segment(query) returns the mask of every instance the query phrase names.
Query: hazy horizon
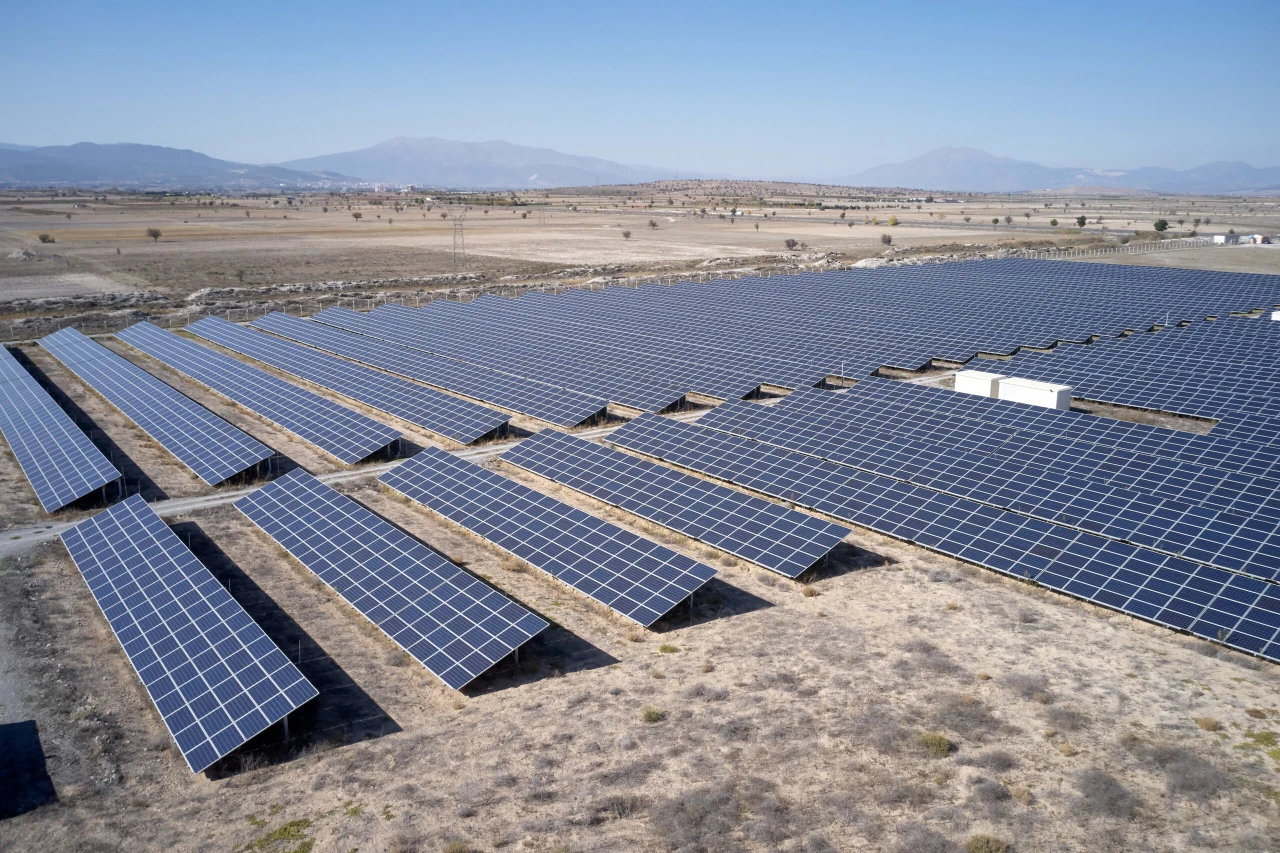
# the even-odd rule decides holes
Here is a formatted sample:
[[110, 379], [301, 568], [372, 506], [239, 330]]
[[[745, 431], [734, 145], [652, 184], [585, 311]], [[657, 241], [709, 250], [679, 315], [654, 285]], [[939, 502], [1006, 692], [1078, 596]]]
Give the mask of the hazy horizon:
[[1116, 15], [1114, 4], [1084, 3], [1048, 10], [998, 2], [978, 9], [934, 2], [895, 7], [818, 4], [783, 11], [766, 4], [649, 4], [639, 11], [588, 6], [550, 11], [510, 4], [351, 7], [334, 4], [222, 4], [215, 19], [201, 8], [133, 1], [110, 9], [73, 2], [32, 9], [26, 30], [56, 34], [56, 62], [45, 39], [24, 39], [12, 47], [14, 91], [36, 94], [43, 108], [8, 111], [0, 121], [0, 141], [30, 145], [131, 142], [177, 147], [246, 163], [275, 163], [363, 148], [399, 136], [505, 142], [686, 172], [779, 179], [835, 177], [915, 157], [941, 146], [968, 147], [1049, 166], [1113, 169], [1159, 166], [1183, 170], [1216, 161], [1239, 160], [1261, 168], [1280, 164], [1280, 97], [1265, 84], [1280, 68], [1271, 9], [1260, 3], [1240, 3], [1229, 16], [1202, 13], [1203, 6], [1173, 3], [1156, 16]]

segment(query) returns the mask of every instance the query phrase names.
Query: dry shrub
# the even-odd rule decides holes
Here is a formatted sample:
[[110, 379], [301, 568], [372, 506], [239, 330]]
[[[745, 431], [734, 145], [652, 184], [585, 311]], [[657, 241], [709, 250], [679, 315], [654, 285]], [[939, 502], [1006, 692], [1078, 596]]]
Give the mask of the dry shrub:
[[955, 845], [943, 836], [936, 832], [920, 825], [910, 825], [902, 831], [898, 842], [892, 849], [893, 853], [955, 853]]
[[1246, 709], [1245, 713], [1250, 717], [1256, 719], [1266, 719], [1268, 716], [1268, 712], [1260, 708], [1253, 707]]
[[986, 779], [980, 779], [975, 781], [971, 788], [970, 799], [972, 803], [990, 808], [1005, 802], [1011, 799], [1011, 794], [1005, 786], [994, 780]]
[[691, 853], [716, 853], [740, 850], [742, 844], [733, 836], [740, 829], [751, 839], [773, 848], [789, 839], [793, 833], [789, 804], [777, 795], [773, 784], [764, 780], [749, 778], [696, 787], [656, 802], [649, 810], [651, 827], [668, 847]]
[[[1049, 700], [1048, 683], [1046, 678], [1042, 675], [1023, 673], [1011, 673], [1002, 679], [1002, 684], [1008, 689], [1024, 699], [1038, 701], [1042, 704], [1048, 704]], [[1043, 696], [1043, 702], [1036, 697]]]
[[655, 724], [661, 722], [666, 719], [667, 715], [665, 711], [653, 706], [646, 706], [641, 713], [641, 718], [643, 722], [650, 724]]
[[699, 699], [709, 702], [714, 702], [723, 701], [728, 698], [728, 691], [722, 688], [711, 688], [701, 683], [696, 683], [686, 690], [684, 694], [686, 698], [693, 699]]
[[975, 755], [958, 758], [956, 763], [966, 766], [979, 767], [997, 773], [1002, 773], [1017, 768], [1019, 763], [1016, 758], [1004, 750], [992, 749]]
[[936, 696], [930, 714], [931, 725], [947, 729], [973, 741], [981, 742], [989, 735], [1000, 731], [1003, 725], [990, 713], [985, 704], [973, 696], [966, 694], [947, 693]]
[[805, 597], [810, 598], [818, 596], [818, 591], [812, 585], [805, 585], [801, 590], [802, 595]]
[[1183, 747], [1160, 745], [1148, 746], [1140, 741], [1132, 740], [1127, 743], [1131, 750], [1164, 773], [1169, 793], [1202, 803], [1237, 786], [1235, 780], [1213, 764]]
[[702, 673], [710, 673], [715, 671], [715, 665], [711, 663], [704, 663], [701, 668]]
[[649, 801], [646, 797], [635, 794], [613, 794], [603, 797], [594, 807], [595, 811], [603, 814], [612, 819], [626, 819], [638, 815], [648, 807]]
[[1069, 742], [1064, 742], [1059, 745], [1058, 749], [1061, 754], [1066, 757], [1073, 757], [1078, 754], [1078, 750]]
[[1090, 768], [1081, 772], [1075, 781], [1079, 795], [1077, 805], [1078, 809], [1094, 816], [1130, 819], [1135, 815], [1140, 804], [1137, 798], [1131, 793], [1112, 776], [1097, 768]]
[[1065, 707], [1053, 707], [1045, 710], [1044, 718], [1056, 728], [1066, 731], [1078, 731], [1088, 726], [1090, 721], [1086, 715], [1076, 710]]

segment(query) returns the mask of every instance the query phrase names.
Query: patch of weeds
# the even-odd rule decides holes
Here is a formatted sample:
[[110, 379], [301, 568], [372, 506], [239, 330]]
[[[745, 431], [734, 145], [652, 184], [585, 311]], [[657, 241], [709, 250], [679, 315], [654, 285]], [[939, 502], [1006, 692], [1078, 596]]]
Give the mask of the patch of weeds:
[[267, 824], [266, 820], [259, 817], [256, 812], [247, 816], [246, 819], [250, 825], [259, 828], [266, 826]]
[[650, 674], [652, 678], [658, 680], [665, 679], [665, 674], [660, 671], [656, 669], [652, 669]]
[[701, 683], [696, 683], [686, 690], [684, 694], [686, 698], [695, 699], [701, 699], [708, 702], [714, 702], [723, 701], [728, 698], [728, 691], [722, 688], [711, 688]]
[[923, 732], [916, 736], [916, 744], [932, 758], [943, 758], [950, 754], [954, 748], [953, 742], [943, 735], [933, 732]]
[[677, 646], [670, 644], [661, 644], [658, 651], [663, 654], [671, 654], [676, 653], [680, 650]]
[[471, 844], [463, 840], [456, 839], [445, 843], [441, 849], [443, 853], [474, 853], [474, 849]]
[[704, 663], [701, 668], [702, 673], [710, 673], [715, 671], [715, 665], [711, 663]]
[[819, 594], [817, 589], [810, 585], [804, 585], [801, 590], [802, 595], [807, 598], [817, 597]]
[[1214, 732], [1219, 731], [1222, 727], [1221, 723], [1217, 720], [1211, 717], [1197, 717], [1192, 719], [1200, 729], [1209, 732]]
[[1269, 730], [1255, 730], [1251, 729], [1245, 732], [1243, 736], [1247, 742], [1240, 744], [1240, 748], [1251, 749], [1268, 749], [1276, 747], [1280, 744], [1280, 739], [1278, 739], [1276, 732]]
[[347, 800], [343, 805], [344, 813], [348, 816], [356, 817], [362, 815], [362, 804], [359, 803], [353, 800]]
[[972, 786], [970, 798], [973, 803], [991, 808], [1011, 799], [1011, 794], [1008, 789], [997, 781], [988, 779], [980, 779]]
[[1253, 707], [1246, 709], [1245, 713], [1250, 717], [1256, 719], [1265, 719], [1269, 716], [1268, 711], [1261, 708]]
[[1140, 804], [1137, 798], [1112, 776], [1105, 772], [1096, 768], [1090, 768], [1081, 772], [1075, 781], [1078, 794], [1078, 809], [1095, 816], [1131, 819], [1135, 814]]
[[391, 809], [389, 805], [384, 805], [382, 809], [381, 815], [384, 820], [390, 821], [394, 818], [394, 814]]
[[647, 706], [642, 709], [641, 716], [642, 721], [649, 724], [655, 724], [664, 721], [668, 715], [665, 711], [654, 706]]
[[1002, 840], [994, 836], [983, 834], [976, 834], [968, 837], [963, 844], [964, 853], [1006, 853], [1009, 849], [1008, 845]]
[[1163, 745], [1148, 745], [1140, 740], [1134, 740], [1125, 744], [1130, 750], [1165, 773], [1168, 791], [1172, 794], [1200, 802], [1210, 799], [1235, 787], [1235, 780], [1208, 761], [1183, 747]]
[[1061, 754], [1066, 757], [1073, 757], [1078, 754], [1078, 750], [1069, 742], [1064, 742], [1059, 745], [1058, 749]]
[[311, 827], [311, 820], [305, 818], [289, 822], [244, 845], [239, 849], [245, 853], [249, 851], [258, 851], [275, 850], [282, 844], [298, 842], [288, 853], [309, 853], [314, 844], [314, 840], [307, 837], [307, 832]]

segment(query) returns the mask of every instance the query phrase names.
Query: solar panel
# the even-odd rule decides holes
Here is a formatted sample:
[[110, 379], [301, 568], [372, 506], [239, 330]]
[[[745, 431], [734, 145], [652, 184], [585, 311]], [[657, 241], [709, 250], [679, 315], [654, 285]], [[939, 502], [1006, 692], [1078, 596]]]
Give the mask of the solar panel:
[[50, 513], [120, 478], [121, 474], [95, 446], [5, 347], [0, 347], [0, 430], [45, 511]]
[[391, 414], [439, 435], [467, 444], [504, 430], [510, 417], [485, 407], [307, 347], [249, 329], [216, 317], [207, 317], [187, 327], [188, 331], [214, 343], [384, 412]]
[[[721, 429], [781, 447], [995, 506], [1266, 580], [1280, 580], [1280, 521], [1246, 517], [1035, 466], [999, 452], [1013, 432], [1006, 427], [978, 422], [931, 421], [937, 412], [897, 412], [889, 425], [882, 418], [859, 424], [859, 408], [849, 403], [849, 395], [809, 391], [799, 403], [769, 407], [740, 402], [711, 413], [699, 421], [700, 427]], [[1001, 400], [1004, 407], [1036, 408]], [[946, 403], [963, 395], [941, 394]]]
[[1280, 589], [1278, 585], [1014, 513], [729, 434], [646, 414], [609, 435], [610, 443], [780, 498], [1005, 574], [1280, 662]]
[[128, 417], [152, 438], [210, 485], [215, 485], [272, 457], [272, 450], [139, 367], [71, 328], [66, 328], [41, 340], [40, 344], [77, 376]]
[[319, 693], [140, 496], [134, 496], [62, 533], [63, 542], [192, 771], [200, 772]]
[[715, 575], [714, 569], [437, 448], [429, 448], [384, 474], [380, 481], [628, 618], [648, 628]]
[[237, 508], [422, 665], [453, 689], [460, 689], [549, 625], [546, 621], [480, 581], [370, 511], [298, 468], [236, 502]]
[[280, 426], [348, 464], [358, 462], [400, 438], [399, 431], [326, 398], [144, 321], [117, 333], [117, 337], [144, 353]]
[[716, 547], [793, 579], [824, 557], [849, 533], [848, 529], [778, 505], [564, 433], [546, 430], [517, 444], [502, 456], [504, 460]]
[[560, 426], [571, 427], [599, 419], [606, 413], [607, 401], [519, 377], [512, 374], [473, 365], [310, 321], [275, 312], [253, 321], [253, 325], [264, 330], [407, 378], [452, 391]]

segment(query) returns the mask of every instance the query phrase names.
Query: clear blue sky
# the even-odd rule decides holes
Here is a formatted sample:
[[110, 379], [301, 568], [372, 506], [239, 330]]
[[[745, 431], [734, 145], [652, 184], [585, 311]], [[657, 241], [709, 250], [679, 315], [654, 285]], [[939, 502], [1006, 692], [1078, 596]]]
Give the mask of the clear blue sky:
[[1273, 3], [958, 2], [500, 3], [466, 0], [449, 3], [311, 2], [47, 2], [24, 4], [8, 1], [0, 141], [42, 145], [81, 141], [162, 143], [239, 161], [271, 162], [363, 147], [394, 136], [436, 136], [465, 140], [499, 139], [633, 163], [748, 177], [838, 176], [947, 145], [969, 146], [1053, 166], [1186, 168], [1215, 160], [1240, 159], [1258, 166], [1280, 165], [1280, 20]]

